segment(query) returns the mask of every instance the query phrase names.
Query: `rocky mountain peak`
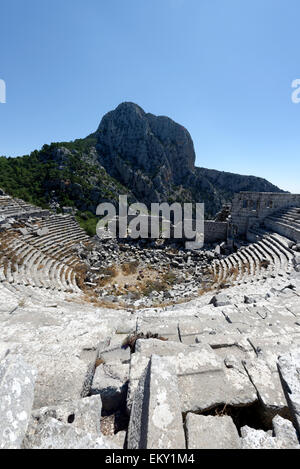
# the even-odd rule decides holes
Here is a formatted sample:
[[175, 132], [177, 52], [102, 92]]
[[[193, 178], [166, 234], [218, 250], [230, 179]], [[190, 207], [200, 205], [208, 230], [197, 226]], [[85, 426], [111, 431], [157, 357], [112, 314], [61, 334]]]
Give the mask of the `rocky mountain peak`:
[[175, 184], [180, 184], [185, 176], [194, 170], [195, 154], [193, 143], [189, 132], [182, 126], [165, 116], [157, 116], [145, 113], [141, 107], [131, 102], [124, 102], [115, 109], [104, 116], [96, 133], [98, 141], [97, 149], [103, 160], [103, 164], [110, 170], [114, 169], [116, 176], [126, 177], [124, 173], [124, 164], [136, 170], [140, 170], [151, 180], [156, 178], [155, 186]]

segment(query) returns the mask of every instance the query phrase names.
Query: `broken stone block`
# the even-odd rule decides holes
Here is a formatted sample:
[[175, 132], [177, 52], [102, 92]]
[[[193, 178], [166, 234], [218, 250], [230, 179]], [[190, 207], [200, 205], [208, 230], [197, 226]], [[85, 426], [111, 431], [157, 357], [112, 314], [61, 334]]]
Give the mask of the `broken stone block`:
[[116, 410], [125, 403], [127, 394], [129, 373], [129, 364], [123, 364], [119, 363], [119, 364], [110, 365], [102, 364], [96, 368], [91, 390], [91, 394], [100, 394], [102, 402], [102, 408], [106, 411], [111, 411]]
[[283, 355], [279, 357], [278, 362], [278, 366], [283, 388], [290, 410], [295, 421], [295, 425], [298, 432], [300, 434], [300, 350], [294, 350], [289, 353]]
[[119, 324], [116, 330], [116, 334], [121, 334], [121, 335], [125, 334], [127, 335], [132, 333], [136, 331], [136, 320], [135, 318], [133, 319], [124, 320], [121, 324]]
[[210, 304], [212, 304], [216, 307], [224, 306], [233, 304], [231, 299], [228, 295], [221, 293], [216, 295], [211, 299]]
[[[204, 318], [197, 318], [181, 320], [179, 322], [179, 330], [181, 341], [186, 344], [189, 345], [195, 344], [197, 342], [196, 337], [217, 335], [223, 331], [225, 327], [228, 329], [228, 333], [230, 333], [231, 325], [227, 324], [222, 314], [218, 311], [217, 316], [212, 314]], [[231, 332], [236, 332], [235, 330]]]
[[245, 304], [250, 304], [257, 303], [263, 300], [265, 296], [257, 294], [253, 294], [251, 295], [246, 295], [244, 296], [244, 300]]
[[147, 367], [149, 363], [150, 358], [141, 354], [134, 353], [131, 358], [129, 376], [128, 390], [127, 397], [127, 403], [126, 401], [128, 413], [130, 413], [131, 408], [138, 385], [142, 375]]
[[[137, 339], [135, 347], [135, 353], [140, 354], [144, 356], [151, 357], [153, 354], [161, 356], [167, 356], [176, 354], [180, 352], [180, 351], [184, 352], [188, 349], [186, 345], [179, 342], [169, 340], [167, 341], [163, 341], [156, 339], [151, 338], [146, 340], [142, 339]], [[131, 361], [134, 357], [134, 353], [131, 357]]]
[[129, 363], [130, 359], [130, 348], [124, 349], [120, 347], [114, 347], [116, 348], [112, 348], [101, 351], [98, 356], [99, 359], [102, 359], [105, 364], [122, 363]]
[[233, 422], [232, 418], [228, 416], [209, 416], [197, 415], [192, 413], [188, 413], [186, 419], [186, 423], [187, 449], [239, 449], [241, 446], [240, 440], [237, 429]]
[[277, 372], [272, 373], [266, 362], [262, 359], [259, 358], [251, 361], [245, 361], [244, 364], [246, 370], [253, 384], [257, 391], [259, 399], [263, 407], [264, 414], [263, 418], [265, 419], [267, 425], [269, 423], [278, 412], [285, 416], [288, 412], [287, 403], [282, 389], [279, 376]]
[[182, 419], [180, 399], [179, 397], [175, 367], [166, 358], [153, 355], [145, 371], [140, 380], [136, 394], [133, 402], [128, 432], [128, 449], [185, 449], [185, 438]]
[[45, 236], [49, 234], [49, 228], [45, 227], [42, 228], [37, 230], [36, 232], [37, 236]]
[[217, 371], [209, 370], [203, 372], [178, 376], [178, 380], [183, 412], [202, 412], [221, 404], [226, 404], [234, 406], [247, 406], [257, 401], [257, 396], [253, 386], [245, 374], [240, 373], [237, 369]]
[[236, 347], [240, 349], [245, 352], [251, 351], [251, 347], [247, 341], [236, 331], [232, 332], [230, 331], [217, 334], [203, 335], [197, 335], [194, 341], [198, 344], [209, 345], [214, 349], [225, 348], [232, 349]]
[[[178, 382], [182, 408], [182, 412], [200, 412], [221, 404], [240, 405], [249, 405], [257, 400], [257, 396], [256, 391], [249, 379], [247, 374], [240, 364], [240, 369], [226, 369], [224, 362], [209, 346], [195, 345], [185, 345], [181, 344], [175, 349], [170, 341], [167, 345], [160, 345], [156, 350], [157, 354], [168, 357], [168, 360], [175, 366]], [[149, 361], [149, 357], [137, 352], [131, 357], [129, 389], [127, 403], [128, 410], [130, 408], [137, 388], [138, 382], [143, 372]], [[148, 355], [151, 349], [149, 346]]]
[[126, 431], [119, 431], [119, 432], [113, 435], [109, 435], [105, 437], [107, 441], [112, 443], [112, 445], [119, 447], [123, 449], [124, 449], [126, 437]]
[[94, 396], [88, 397], [56, 406], [50, 407], [46, 407], [33, 411], [32, 415], [33, 421], [34, 421], [51, 417], [65, 424], [71, 424], [75, 427], [88, 433], [93, 433], [100, 434], [100, 422], [102, 405], [100, 395], [96, 395]]
[[24, 436], [26, 432], [31, 413], [34, 395], [34, 388], [36, 376], [36, 371], [25, 362], [21, 355], [15, 355], [9, 354], [0, 364], [0, 449], [20, 449]]
[[17, 352], [18, 344], [11, 342], [2, 342], [1, 340], [0, 345], [0, 362], [5, 359], [8, 355], [10, 353], [16, 354]]
[[287, 449], [296, 449], [296, 448], [300, 449], [299, 441], [298, 440], [296, 431], [292, 423], [288, 420], [281, 417], [278, 415], [274, 417], [272, 422], [273, 426], [273, 431], [275, 436], [280, 442], [281, 447]]
[[26, 449], [121, 449], [107, 440], [100, 434], [88, 433], [75, 427], [71, 424], [65, 424], [53, 418], [47, 418], [46, 420], [42, 420], [37, 427], [35, 433], [26, 438], [23, 448]]
[[242, 449], [278, 449], [278, 447], [276, 439], [266, 432], [262, 430], [258, 430], [251, 428], [247, 426], [241, 427], [241, 433], [242, 437], [241, 442]]
[[150, 356], [154, 353], [160, 356], [169, 357], [175, 367], [177, 375], [185, 375], [192, 373], [203, 371], [222, 371], [223, 365], [222, 360], [214, 353], [210, 347], [189, 346], [179, 343], [170, 341], [164, 342], [154, 339], [138, 340], [136, 352], [131, 356], [129, 389], [127, 403], [129, 410], [140, 379], [149, 362]]
[[157, 334], [169, 340], [174, 341], [180, 341], [178, 333], [178, 322], [170, 319], [167, 321], [159, 320], [156, 318], [146, 318], [142, 319], [138, 319], [137, 324], [137, 333], [141, 333], [147, 334], [149, 331], [153, 334]]
[[46, 355], [37, 365], [38, 371], [34, 404], [34, 408], [40, 408], [46, 405], [56, 405], [64, 401], [71, 401], [81, 398], [82, 387], [87, 375], [88, 365], [82, 360], [75, 356], [67, 355], [59, 348], [51, 357], [50, 361]]
[[20, 228], [18, 229], [19, 233], [20, 233], [24, 236], [26, 236], [28, 234], [28, 230], [25, 228]]
[[241, 428], [241, 433], [242, 437], [241, 441], [243, 449], [300, 449], [300, 447], [295, 429], [290, 421], [282, 418], [278, 415], [272, 420], [273, 431], [266, 432], [262, 430], [257, 430], [246, 426]]

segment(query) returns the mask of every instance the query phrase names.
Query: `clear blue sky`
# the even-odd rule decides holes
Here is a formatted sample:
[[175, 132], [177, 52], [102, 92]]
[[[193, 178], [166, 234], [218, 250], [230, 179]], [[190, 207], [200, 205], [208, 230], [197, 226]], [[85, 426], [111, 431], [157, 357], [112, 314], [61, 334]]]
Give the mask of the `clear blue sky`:
[[96, 129], [103, 115], [123, 101], [134, 101], [148, 112], [171, 117], [189, 130], [194, 141], [198, 166], [264, 177], [284, 189], [300, 193], [300, 106], [291, 102], [292, 81], [300, 77], [300, 50], [299, 46], [300, 0], [0, 0], [0, 78], [5, 80], [7, 88], [7, 104], [0, 104], [0, 154], [10, 156], [22, 155], [53, 141], [66, 141], [85, 136]]

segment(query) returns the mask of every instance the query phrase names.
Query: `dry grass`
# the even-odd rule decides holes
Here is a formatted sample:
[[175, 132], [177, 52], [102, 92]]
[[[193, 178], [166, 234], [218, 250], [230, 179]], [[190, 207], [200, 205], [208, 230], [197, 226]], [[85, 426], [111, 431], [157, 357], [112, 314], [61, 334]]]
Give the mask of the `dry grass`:
[[132, 262], [124, 263], [121, 267], [122, 271], [124, 274], [125, 275], [131, 275], [136, 273], [139, 265], [139, 263], [138, 261], [134, 261]]
[[239, 272], [239, 268], [240, 267], [236, 266], [234, 267], [233, 267], [229, 270], [228, 275], [229, 277], [233, 277], [234, 280], [236, 280], [238, 276], [240, 271]]
[[86, 279], [87, 271], [87, 266], [84, 264], [79, 264], [73, 267], [73, 271], [75, 272], [75, 276], [78, 287], [82, 290], [85, 291], [87, 287], [85, 283]]
[[242, 266], [242, 273], [245, 274], [245, 273], [250, 274], [250, 264], [249, 262], [247, 263], [243, 263]]
[[[105, 300], [105, 296], [104, 298], [100, 298], [91, 290], [87, 290], [89, 291], [85, 291], [83, 296], [79, 299], [74, 300], [74, 299], [67, 300], [67, 301], [74, 302], [74, 301], [79, 304], [86, 304], [86, 303], [90, 304], [94, 307], [98, 307], [103, 308], [117, 310], [122, 310], [127, 308], [126, 304], [121, 302], [115, 303], [108, 301]], [[132, 307], [131, 309], [136, 309]]]
[[265, 260], [261, 260], [259, 263], [260, 270], [261, 269], [263, 268], [266, 269], [270, 266], [270, 261], [266, 259]]
[[102, 287], [106, 285], [116, 277], [117, 277], [118, 273], [116, 266], [111, 266], [109, 267], [103, 268], [99, 273], [99, 274], [104, 277], [98, 279], [98, 286]]
[[163, 279], [161, 280], [146, 280], [144, 284], [142, 286], [140, 290], [140, 293], [144, 296], [149, 296], [152, 292], [156, 291], [158, 292], [167, 291], [168, 287], [168, 286], [164, 280]]
[[214, 283], [215, 284], [208, 285], [204, 287], [201, 287], [198, 291], [198, 296], [202, 296], [207, 293], [214, 291], [216, 288], [216, 284]]
[[226, 403], [223, 408], [223, 409], [219, 410], [221, 409], [216, 408], [215, 411], [215, 415], [219, 417], [221, 417], [229, 415], [227, 411], [227, 406], [228, 404]]
[[23, 298], [24, 299], [20, 299], [18, 305], [20, 307], [24, 307], [26, 303], [25, 299]]
[[101, 358], [97, 358], [95, 362], [95, 368], [96, 368], [102, 364], [105, 364], [105, 361]]
[[177, 279], [177, 275], [173, 272], [169, 272], [171, 271], [167, 272], [164, 276], [164, 282], [168, 283], [170, 285], [174, 285], [176, 283]]

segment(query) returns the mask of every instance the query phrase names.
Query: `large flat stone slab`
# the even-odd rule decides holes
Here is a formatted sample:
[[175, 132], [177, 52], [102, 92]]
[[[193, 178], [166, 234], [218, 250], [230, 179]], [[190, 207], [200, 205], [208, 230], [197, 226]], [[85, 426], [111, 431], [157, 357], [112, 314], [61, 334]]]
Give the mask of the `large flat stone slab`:
[[166, 358], [153, 355], [150, 360], [140, 380], [138, 388], [133, 401], [128, 432], [128, 449], [185, 449], [185, 439], [177, 381], [175, 366]]
[[274, 435], [277, 439], [277, 440], [281, 442], [281, 447], [287, 449], [300, 449], [300, 445], [298, 439], [296, 431], [290, 420], [284, 419], [278, 415], [273, 418], [273, 431]]
[[256, 388], [259, 398], [264, 410], [265, 420], [271, 421], [276, 414], [280, 413], [284, 415], [288, 414], [288, 407], [282, 388], [278, 372], [272, 372], [266, 362], [262, 359], [257, 358], [257, 359], [250, 361], [245, 361], [244, 365], [255, 388]]
[[217, 314], [206, 315], [205, 317], [201, 318], [195, 318], [191, 319], [180, 320], [178, 325], [179, 329], [180, 338], [183, 343], [188, 345], [195, 343], [198, 336], [201, 337], [202, 335], [206, 337], [220, 333], [226, 329], [230, 333], [230, 325], [226, 323], [225, 319], [219, 310]]
[[158, 334], [163, 337], [173, 341], [180, 341], [179, 337], [178, 328], [178, 324], [177, 320], [172, 320], [171, 318], [166, 320], [162, 320], [155, 318], [146, 318], [140, 319], [140, 317], [137, 321], [137, 333], [142, 333], [147, 334], [147, 332], [151, 332], [153, 334]]
[[[182, 412], [187, 412], [191, 411], [196, 412], [203, 411], [222, 404], [241, 405], [247, 405], [257, 401], [257, 396], [256, 391], [249, 379], [247, 374], [241, 365], [233, 367], [226, 367], [223, 359], [208, 346], [196, 345], [189, 346], [181, 344], [177, 347], [177, 344], [166, 342], [156, 346], [155, 352], [162, 356], [168, 357], [168, 359], [174, 366], [177, 374], [182, 408]], [[128, 409], [130, 409], [139, 380], [143, 372], [149, 361], [149, 357], [153, 351], [151, 342], [147, 340], [141, 347], [144, 353], [134, 353], [131, 358], [129, 387], [127, 403]]]
[[228, 416], [218, 417], [220, 416], [205, 416], [188, 413], [186, 418], [185, 427], [186, 425], [187, 448], [190, 449], [239, 449], [241, 446], [240, 440], [237, 429], [233, 422], [232, 418]]
[[99, 351], [98, 358], [104, 361], [102, 362], [106, 364], [123, 363], [129, 363], [130, 359], [130, 348], [125, 349], [120, 346], [121, 347], [117, 347], [105, 349], [100, 352]]
[[242, 449], [300, 449], [300, 447], [296, 431], [291, 422], [277, 415], [272, 421], [273, 431], [266, 431], [254, 429], [247, 426], [241, 428], [241, 433], [242, 437], [241, 441]]
[[65, 424], [53, 418], [48, 418], [40, 422], [34, 434], [30, 435], [24, 443], [24, 449], [112, 449], [117, 448], [112, 442], [107, 440], [101, 435], [99, 435], [80, 430], [70, 424]]
[[72, 424], [72, 426], [88, 433], [100, 434], [100, 422], [102, 405], [100, 395], [97, 395], [89, 397], [66, 403], [58, 406], [46, 407], [32, 411], [33, 428], [37, 421], [50, 417], [55, 419], [65, 424]]
[[97, 394], [101, 396], [103, 410], [108, 411], [112, 411], [117, 410], [120, 406], [126, 402], [129, 373], [129, 364], [118, 363], [111, 365], [102, 364], [96, 368], [92, 384], [91, 391], [91, 395]]
[[36, 376], [36, 371], [24, 361], [21, 355], [13, 355], [9, 354], [0, 364], [0, 449], [20, 449], [30, 418], [34, 396], [34, 388]]
[[278, 449], [277, 441], [273, 436], [266, 432], [262, 430], [258, 430], [251, 428], [247, 426], [241, 427], [241, 433], [242, 437], [241, 442], [242, 449]]
[[296, 427], [300, 435], [300, 353], [299, 349], [286, 354], [279, 357], [278, 362], [278, 366], [284, 392], [290, 409], [294, 418]]

